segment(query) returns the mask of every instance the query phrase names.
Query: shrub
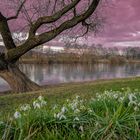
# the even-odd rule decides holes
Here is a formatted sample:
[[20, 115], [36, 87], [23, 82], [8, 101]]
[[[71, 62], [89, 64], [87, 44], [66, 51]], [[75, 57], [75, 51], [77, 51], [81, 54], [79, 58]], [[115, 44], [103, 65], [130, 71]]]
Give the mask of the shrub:
[[123, 64], [127, 62], [126, 58], [121, 56], [111, 56], [109, 59], [110, 63], [113, 64]]

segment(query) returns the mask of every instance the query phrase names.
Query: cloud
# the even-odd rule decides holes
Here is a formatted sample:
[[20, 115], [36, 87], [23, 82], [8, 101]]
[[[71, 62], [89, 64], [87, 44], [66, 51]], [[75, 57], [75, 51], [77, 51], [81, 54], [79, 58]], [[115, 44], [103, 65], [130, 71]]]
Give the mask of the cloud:
[[[103, 15], [106, 19], [106, 23], [104, 23], [104, 29], [98, 34], [98, 38], [96, 37], [97, 38], [93, 40], [93, 38], [89, 39], [90, 44], [94, 43], [95, 42], [102, 42], [106, 41], [110, 42], [114, 41], [116, 42], [125, 41], [129, 41], [129, 40], [133, 41], [140, 40], [140, 20], [139, 16], [140, 10], [140, 0], [109, 0], [106, 2], [107, 0], [103, 0], [107, 3], [105, 4], [108, 5], [101, 9]], [[21, 27], [25, 24], [23, 20], [22, 21], [21, 19], [16, 21], [16, 25], [14, 21], [9, 25], [11, 25], [11, 29]], [[10, 0], [1, 1], [3, 0], [0, 1], [0, 7], [1, 11], [6, 13], [8, 11], [5, 6], [6, 5], [1, 5], [6, 3], [12, 4], [9, 2], [13, 2]], [[30, 0], [29, 2], [34, 2], [34, 0]], [[19, 26], [17, 26], [18, 23]]]
[[137, 33], [129, 33], [131, 36], [136, 37], [137, 35]]
[[105, 14], [107, 23], [104, 28], [105, 31], [100, 34], [100, 36], [107, 38], [111, 38], [110, 37], [114, 40], [122, 40], [122, 38], [126, 38], [130, 40], [132, 40], [137, 37], [140, 33], [140, 20], [139, 16], [140, 10], [139, 5], [140, 7], [140, 0], [118, 0], [116, 1], [118, 2], [114, 1], [113, 6], [109, 7], [110, 6], [106, 7], [106, 11]]
[[113, 42], [107, 44], [110, 46], [123, 47], [140, 47], [140, 41], [123, 41], [121, 42]]

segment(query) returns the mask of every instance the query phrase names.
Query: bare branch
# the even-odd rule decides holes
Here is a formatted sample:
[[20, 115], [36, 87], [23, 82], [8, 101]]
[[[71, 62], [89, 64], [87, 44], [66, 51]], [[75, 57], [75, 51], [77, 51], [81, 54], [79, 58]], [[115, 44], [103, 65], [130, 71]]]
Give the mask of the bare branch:
[[7, 22], [9, 20], [17, 19], [20, 13], [22, 8], [24, 5], [26, 1], [27, 0], [23, 0], [20, 5], [18, 9], [17, 10], [16, 14], [13, 16], [7, 18]]
[[[97, 7], [99, 3], [100, 0], [93, 0], [89, 7], [88, 8], [83, 14], [79, 15], [76, 16], [71, 19], [64, 22], [58, 27], [48, 32], [42, 33], [41, 35], [31, 36], [29, 37], [25, 43], [21, 45], [14, 49], [9, 50], [7, 53], [7, 58], [8, 60], [17, 59], [24, 54], [35, 47], [39, 45], [49, 41], [56, 37], [58, 35], [65, 30], [66, 30], [75, 26], [81, 22], [85, 21], [86, 19], [90, 17]], [[55, 20], [53, 19], [49, 21]], [[63, 14], [63, 9], [62, 12]], [[58, 16], [60, 16], [59, 14]], [[52, 16], [51, 17], [52, 19]]]
[[80, 2], [80, 0], [74, 0], [73, 2], [66, 6], [61, 10], [57, 12], [51, 16], [46, 16], [38, 18], [36, 22], [35, 20], [35, 23], [31, 26], [30, 33], [31, 34], [35, 34], [35, 33], [39, 27], [43, 24], [51, 23], [56, 21], [60, 18], [67, 12]]

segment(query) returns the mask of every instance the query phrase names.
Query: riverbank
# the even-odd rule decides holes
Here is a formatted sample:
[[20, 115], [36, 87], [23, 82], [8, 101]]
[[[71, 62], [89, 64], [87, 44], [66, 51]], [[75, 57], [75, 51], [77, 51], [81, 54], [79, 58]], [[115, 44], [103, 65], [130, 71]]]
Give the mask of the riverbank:
[[93, 82], [89, 82], [73, 83], [56, 85], [44, 87], [42, 90], [33, 92], [16, 94], [17, 93], [5, 94], [1, 94], [0, 99], [0, 114], [3, 115], [13, 111], [14, 110], [21, 104], [25, 103], [29, 103], [33, 101], [36, 98], [41, 95], [48, 99], [48, 104], [51, 104], [55, 102], [62, 102], [67, 98], [71, 98], [77, 95], [79, 95], [84, 98], [88, 99], [96, 93], [98, 92], [99, 93], [104, 91], [105, 90], [120, 90], [120, 89], [128, 87], [133, 90], [134, 89], [139, 89], [140, 91], [140, 77], [132, 77], [134, 78], [129, 78], [106, 80], [98, 80]]
[[25, 64], [95, 64], [99, 63], [110, 64], [123, 64], [136, 63], [140, 63], [140, 60], [129, 59], [129, 60], [125, 58], [121, 57], [115, 57], [117, 56], [113, 57], [112, 57], [108, 59], [104, 59], [92, 58], [88, 57], [90, 58], [84, 58], [86, 59], [82, 58], [82, 59], [77, 58], [61, 57], [63, 58], [59, 57], [48, 57], [44, 58], [46, 57], [38, 58], [23, 58], [19, 60], [19, 63], [22, 64], [22, 63]]

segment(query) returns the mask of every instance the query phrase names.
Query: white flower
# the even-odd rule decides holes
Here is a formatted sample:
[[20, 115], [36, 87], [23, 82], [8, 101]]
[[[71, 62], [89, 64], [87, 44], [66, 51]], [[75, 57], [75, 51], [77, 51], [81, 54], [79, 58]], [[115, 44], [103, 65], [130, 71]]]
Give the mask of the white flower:
[[100, 95], [98, 95], [97, 98], [100, 99], [103, 97]]
[[57, 116], [55, 112], [54, 114], [54, 118], [57, 118]]
[[128, 94], [129, 101], [128, 106], [135, 105], [137, 104], [136, 101], [137, 98], [135, 98], [137, 97], [132, 94], [130, 94], [129, 96]]
[[41, 108], [41, 105], [36, 101], [34, 101], [33, 104], [34, 109], [39, 108]]
[[16, 111], [14, 114], [14, 118], [16, 119], [21, 118], [21, 116], [20, 112]]
[[80, 103], [83, 103], [85, 101], [81, 100], [80, 99]]
[[140, 103], [138, 103], [139, 108], [140, 107]]
[[81, 111], [79, 109], [75, 109], [74, 112], [75, 113], [79, 113]]
[[41, 96], [39, 96], [38, 99], [39, 100], [41, 101], [45, 99]]
[[5, 123], [2, 121], [0, 121], [0, 125], [3, 125]]
[[61, 112], [57, 114], [56, 117], [57, 118], [59, 119], [62, 113]]
[[58, 113], [55, 117], [60, 120], [65, 119], [66, 119], [66, 116], [61, 112], [59, 113]]
[[114, 99], [117, 99], [119, 97], [117, 96], [119, 95], [115, 94], [113, 95]]
[[22, 111], [26, 111], [31, 109], [30, 105], [26, 104], [25, 104], [21, 106], [20, 109]]
[[136, 96], [135, 96], [132, 94], [131, 93], [128, 97], [130, 101], [131, 102], [135, 101], [133, 100], [136, 99]]
[[135, 111], [138, 111], [139, 109], [136, 105], [134, 108]]
[[79, 99], [81, 97], [78, 95], [77, 94], [76, 99]]
[[128, 104], [128, 106], [134, 105], [138, 104], [134, 101], [130, 101]]
[[123, 101], [124, 99], [124, 97], [120, 97], [120, 100]]
[[76, 118], [75, 116], [74, 121], [79, 121], [80, 120], [77, 116]]
[[71, 106], [72, 110], [78, 109], [77, 108], [78, 103], [76, 102], [74, 103], [72, 103]]
[[62, 114], [59, 119], [59, 120], [66, 119], [66, 116]]
[[64, 113], [68, 110], [66, 107], [62, 107], [61, 112]]
[[89, 108], [88, 111], [90, 113], [94, 112], [93, 111], [93, 110]]
[[81, 132], [84, 132], [84, 130], [83, 126], [80, 126], [79, 129]]
[[73, 124], [73, 128], [77, 127], [76, 126], [76, 124]]
[[40, 103], [41, 107], [46, 105], [48, 103], [46, 101], [42, 100]]
[[57, 107], [57, 105], [54, 105], [52, 109], [55, 110]]
[[79, 108], [83, 110], [87, 108], [83, 105]]

